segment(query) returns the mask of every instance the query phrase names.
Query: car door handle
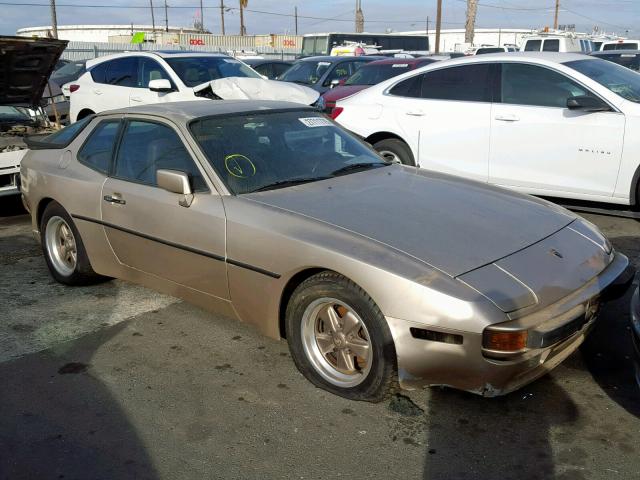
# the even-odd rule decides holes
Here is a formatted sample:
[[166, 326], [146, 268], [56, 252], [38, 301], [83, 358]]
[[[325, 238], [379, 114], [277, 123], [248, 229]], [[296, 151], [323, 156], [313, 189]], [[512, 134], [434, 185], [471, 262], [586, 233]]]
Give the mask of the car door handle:
[[106, 195], [103, 197], [105, 201], [109, 203], [122, 205], [127, 204], [125, 200], [121, 198], [119, 194], [115, 194], [111, 195]]
[[140, 97], [131, 97], [131, 101], [137, 102], [141, 102], [144, 100]]
[[496, 114], [495, 119], [499, 121], [514, 122], [521, 120], [518, 116], [510, 114], [505, 114], [507, 115], [497, 115]]
[[423, 116], [426, 114], [421, 110], [411, 110], [406, 112], [406, 115], [413, 116]]
[[93, 93], [97, 95], [101, 95], [102, 93], [102, 91], [98, 89], [94, 89], [93, 92]]

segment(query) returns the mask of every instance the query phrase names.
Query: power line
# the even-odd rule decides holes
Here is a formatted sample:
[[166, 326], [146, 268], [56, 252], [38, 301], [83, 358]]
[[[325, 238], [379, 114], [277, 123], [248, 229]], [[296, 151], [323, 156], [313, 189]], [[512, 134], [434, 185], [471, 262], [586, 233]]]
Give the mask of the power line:
[[[145, 9], [149, 8], [148, 6], [136, 5], [119, 5], [97, 4], [79, 4], [57, 3], [57, 7], [84, 8], [119, 9]], [[298, 15], [299, 19], [343, 22], [352, 23], [354, 19], [345, 19], [302, 15]], [[248, 9], [244, 8], [243, 11], [259, 14], [283, 17], [295, 17], [295, 15], [290, 13], [272, 12], [262, 10]], [[22, 6], [49, 7], [50, 4], [30, 2], [24, 3], [0, 1], [0, 5], [11, 6]], [[367, 20], [366, 23], [404, 24], [415, 23], [415, 19], [407, 19], [403, 20]], [[175, 6], [167, 5], [167, 9], [199, 9], [199, 5], [187, 6]], [[225, 11], [240, 11], [239, 7], [225, 7]], [[462, 25], [462, 22], [442, 22], [443, 24], [458, 25]], [[205, 6], [204, 9], [218, 9], [221, 7]], [[164, 8], [166, 7], [163, 6], [155, 8]]]

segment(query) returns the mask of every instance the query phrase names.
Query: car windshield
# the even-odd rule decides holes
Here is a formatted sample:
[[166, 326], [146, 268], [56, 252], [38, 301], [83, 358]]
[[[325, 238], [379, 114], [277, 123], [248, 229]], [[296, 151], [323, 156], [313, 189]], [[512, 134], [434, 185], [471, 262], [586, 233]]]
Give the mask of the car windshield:
[[239, 114], [235, 116], [211, 117], [196, 120], [190, 123], [191, 132], [215, 170], [231, 192], [241, 194], [287, 187], [388, 165], [385, 161], [364, 144], [322, 115], [310, 110], [292, 110], [283, 112]]
[[0, 106], [0, 123], [28, 122], [32, 122], [31, 117], [20, 108], [11, 106]]
[[332, 62], [326, 61], [300, 61], [296, 63], [279, 77], [279, 80], [296, 83], [312, 85], [318, 82], [319, 80], [330, 66]]
[[364, 65], [350, 77], [346, 80], [345, 85], [374, 85], [412, 69], [410, 63], [389, 63], [387, 64], [372, 64]]
[[262, 78], [258, 73], [243, 63], [235, 59], [229, 57], [207, 56], [195, 56], [193, 57], [185, 57], [165, 58], [166, 61], [175, 72], [184, 84], [188, 87], [193, 87], [213, 80], [230, 77], [239, 77]]
[[52, 81], [53, 80], [64, 77], [72, 76], [76, 75], [81, 72], [85, 70], [85, 62], [70, 62], [54, 72], [51, 77]]
[[640, 74], [636, 73], [629, 69], [612, 62], [597, 59], [591, 60], [579, 60], [566, 62], [565, 65], [579, 72], [597, 82], [625, 99], [636, 103], [640, 103]]

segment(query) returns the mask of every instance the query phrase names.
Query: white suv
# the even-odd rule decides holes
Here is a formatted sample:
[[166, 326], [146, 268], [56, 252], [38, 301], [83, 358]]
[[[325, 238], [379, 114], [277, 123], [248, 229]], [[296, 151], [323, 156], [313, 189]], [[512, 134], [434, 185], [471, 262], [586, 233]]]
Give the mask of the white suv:
[[211, 91], [210, 84], [233, 78], [235, 83], [223, 83], [219, 86], [225, 93], [243, 98], [286, 99], [310, 104], [318, 98], [317, 92], [302, 86], [267, 80], [247, 65], [232, 57], [220, 53], [166, 52], [130, 52], [101, 57], [87, 62], [87, 72], [69, 86], [71, 97], [70, 115], [71, 123], [92, 114], [107, 110], [144, 104], [213, 98], [228, 98]]
[[638, 205], [640, 169], [640, 74], [619, 65], [582, 54], [540, 53], [514, 53], [482, 55], [437, 62], [378, 84], [338, 102], [332, 114], [340, 124], [364, 138], [388, 159], [512, 188], [529, 194]]

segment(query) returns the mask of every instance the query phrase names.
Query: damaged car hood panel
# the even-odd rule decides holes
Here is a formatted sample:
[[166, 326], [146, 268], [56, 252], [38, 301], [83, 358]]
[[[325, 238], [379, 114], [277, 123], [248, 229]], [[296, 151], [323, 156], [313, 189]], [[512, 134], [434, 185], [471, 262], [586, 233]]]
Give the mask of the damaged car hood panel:
[[0, 36], [0, 105], [28, 107], [38, 107], [42, 98], [48, 79], [67, 44], [67, 41], [39, 38]]
[[319, 96], [318, 92], [310, 88], [295, 84], [278, 81], [259, 78], [231, 77], [214, 80], [194, 87], [195, 94], [199, 96], [206, 96], [209, 91], [219, 98], [225, 100], [277, 100], [293, 102], [308, 105], [315, 103]]

